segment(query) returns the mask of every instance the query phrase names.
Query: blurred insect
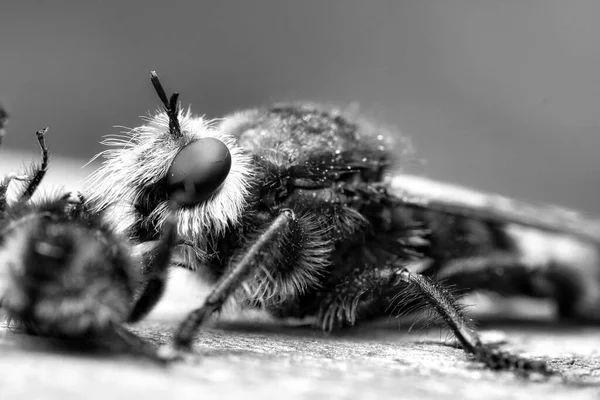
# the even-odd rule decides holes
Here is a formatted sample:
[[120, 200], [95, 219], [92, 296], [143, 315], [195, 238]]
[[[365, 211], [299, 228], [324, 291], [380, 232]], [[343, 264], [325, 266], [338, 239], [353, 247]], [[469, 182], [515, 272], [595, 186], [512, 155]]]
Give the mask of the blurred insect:
[[177, 191], [186, 192], [185, 207], [178, 212], [179, 240], [173, 264], [197, 271], [216, 285], [202, 307], [190, 313], [177, 329], [173, 341], [175, 351], [188, 351], [198, 328], [232, 296], [247, 306], [264, 308], [277, 318], [315, 316], [323, 331], [377, 317], [405, 313], [424, 306], [436, 311], [452, 330], [462, 347], [489, 368], [553, 374], [545, 361], [525, 358], [484, 344], [448, 289], [451, 284], [463, 292], [482, 289], [505, 293], [556, 299], [561, 316], [595, 320], [600, 314], [600, 273], [597, 246], [600, 241], [600, 225], [558, 208], [531, 207], [503, 198], [403, 174], [399, 168], [412, 154], [407, 142], [385, 128], [344, 111], [304, 104], [241, 111], [212, 122], [178, 109], [178, 93], [168, 98], [154, 72], [150, 78], [165, 108], [124, 136], [107, 138], [103, 165], [92, 175], [89, 185], [91, 200], [117, 230], [150, 247], [167, 218], [169, 198]]
[[[132, 249], [123, 237], [114, 233], [102, 220], [102, 215], [91, 211], [81, 195], [75, 196], [71, 194], [46, 196], [38, 200], [30, 200], [45, 174], [48, 166], [48, 150], [45, 144], [46, 129], [37, 132], [37, 138], [42, 151], [42, 163], [19, 179], [25, 181], [25, 187], [10, 204], [7, 200], [7, 189], [14, 175], [6, 176], [0, 187], [0, 306], [8, 316], [8, 325], [22, 325], [29, 333], [72, 340], [105, 337], [118, 339], [133, 351], [147, 356], [157, 361], [163, 361], [156, 354], [156, 349], [125, 328], [122, 323], [138, 321], [151, 309], [153, 300], [148, 301], [146, 291], [136, 294], [136, 289], [140, 286], [140, 265], [132, 255]], [[144, 261], [152, 266], [155, 273], [141, 285], [147, 288], [164, 278], [175, 236], [176, 221], [172, 211], [161, 229], [162, 233], [158, 247]]]

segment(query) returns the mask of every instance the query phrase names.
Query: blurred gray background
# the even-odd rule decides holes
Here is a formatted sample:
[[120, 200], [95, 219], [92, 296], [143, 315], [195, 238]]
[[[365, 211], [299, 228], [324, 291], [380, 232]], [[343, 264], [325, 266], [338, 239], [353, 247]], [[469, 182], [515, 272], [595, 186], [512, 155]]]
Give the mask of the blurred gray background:
[[114, 125], [137, 126], [138, 118], [159, 105], [148, 79], [150, 70], [157, 70], [168, 90], [180, 90], [183, 106], [191, 104], [194, 111], [214, 118], [236, 109], [283, 100], [311, 100], [346, 104], [358, 102], [369, 115], [379, 117], [413, 138], [417, 150], [429, 163], [421, 169], [430, 176], [530, 200], [552, 202], [600, 213], [600, 72], [600, 1], [549, 0], [327, 1], [318, 0], [286, 1], [67, 1], [37, 2], [20, 0], [0, 5], [0, 99], [12, 116], [1, 158], [15, 148], [37, 151], [33, 133], [41, 127], [50, 126], [49, 140], [53, 154], [88, 159], [103, 148], [98, 143], [103, 135], [121, 131]]

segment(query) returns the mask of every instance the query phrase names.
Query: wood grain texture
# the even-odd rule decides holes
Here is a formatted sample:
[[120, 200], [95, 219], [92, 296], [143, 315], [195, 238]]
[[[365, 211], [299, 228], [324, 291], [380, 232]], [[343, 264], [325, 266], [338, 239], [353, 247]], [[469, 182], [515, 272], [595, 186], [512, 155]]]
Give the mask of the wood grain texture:
[[[275, 396], [288, 399], [377, 399], [386, 398], [421, 399], [570, 399], [596, 399], [600, 397], [600, 327], [575, 326], [554, 322], [552, 307], [547, 304], [510, 301], [474, 296], [464, 302], [476, 305], [467, 310], [478, 320], [485, 340], [506, 340], [505, 348], [549, 359], [553, 368], [563, 372], [563, 377], [544, 381], [520, 378], [510, 373], [496, 373], [484, 370], [461, 350], [441, 343], [452, 343], [451, 336], [435, 327], [424, 330], [417, 327], [408, 333], [412, 320], [399, 321], [393, 320], [367, 324], [326, 336], [318, 330], [275, 323], [260, 313], [240, 313], [231, 305], [219, 324], [214, 324], [196, 339], [195, 348], [201, 360], [199, 364], [181, 363], [162, 368], [109, 343], [94, 346], [90, 343], [74, 347], [69, 343], [30, 336], [9, 330], [0, 324], [0, 399], [111, 399], [222, 398], [263, 399]], [[157, 345], [168, 342], [172, 331], [185, 312], [200, 304], [207, 289], [186, 271], [174, 271], [165, 297], [148, 319], [132, 328], [141, 336]], [[76, 188], [84, 174], [81, 161], [56, 158], [52, 159], [46, 187], [61, 184]], [[21, 162], [35, 161], [37, 154], [9, 154], [0, 157], [1, 171], [17, 169]]]
[[[346, 398], [377, 399], [384, 398], [433, 399], [458, 398], [471, 399], [592, 398], [600, 397], [600, 328], [560, 325], [543, 316], [532, 316], [538, 308], [516, 317], [508, 304], [499, 315], [481, 306], [477, 311], [485, 340], [506, 340], [505, 347], [550, 359], [552, 367], [563, 372], [563, 377], [544, 381], [535, 376], [527, 379], [508, 373], [497, 373], [484, 370], [461, 350], [448, 345], [453, 342], [450, 336], [436, 327], [423, 330], [418, 327], [407, 333], [412, 320], [379, 322], [367, 324], [326, 336], [322, 332], [305, 327], [276, 324], [259, 314], [245, 314], [230, 310], [221, 322], [204, 331], [194, 343], [200, 363], [186, 362], [162, 368], [111, 343], [87, 344], [72, 347], [70, 343], [34, 337], [2, 328], [0, 332], [0, 399], [95, 399], [144, 397], [145, 399], [184, 398], [229, 398], [262, 399], [273, 396], [295, 399], [312, 398], [342, 399]], [[205, 290], [185, 272], [176, 272], [171, 280], [167, 295], [148, 319], [132, 328], [141, 336], [157, 345], [168, 342], [173, 328], [183, 313], [199, 303]]]

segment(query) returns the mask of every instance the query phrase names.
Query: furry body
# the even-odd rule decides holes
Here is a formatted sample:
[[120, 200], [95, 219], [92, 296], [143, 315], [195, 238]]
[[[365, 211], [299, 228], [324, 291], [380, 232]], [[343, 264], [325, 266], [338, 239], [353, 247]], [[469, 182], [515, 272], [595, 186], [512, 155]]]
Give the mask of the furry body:
[[[213, 282], [223, 276], [282, 208], [292, 209], [297, 217], [254, 261], [261, 266], [243, 281], [243, 289], [235, 291], [238, 299], [248, 305], [263, 307], [279, 317], [318, 316], [320, 324], [326, 331], [337, 325], [354, 324], [357, 320], [387, 315], [392, 311], [411, 310], [418, 303], [395, 278], [399, 270], [416, 260], [430, 259], [426, 269], [417, 271], [435, 280], [439, 275], [464, 291], [484, 289], [505, 293], [558, 299], [564, 315], [590, 318], [589, 307], [600, 305], [597, 246], [588, 240], [490, 218], [407, 202], [402, 184], [394, 184], [394, 179], [413, 154], [407, 141], [389, 130], [343, 111], [308, 105], [291, 105], [238, 112], [219, 121], [206, 121], [187, 112], [179, 112], [182, 137], [170, 136], [168, 115], [162, 111], [147, 120], [147, 124], [133, 130], [123, 139], [109, 139], [105, 144], [118, 146], [106, 151], [104, 164], [94, 175], [88, 187], [97, 210], [104, 210], [110, 223], [140, 243], [154, 241], [164, 219], [168, 197], [164, 188], [165, 174], [180, 148], [200, 137], [215, 137], [225, 142], [232, 152], [232, 171], [220, 190], [203, 203], [180, 210], [178, 230], [181, 239], [176, 264], [197, 271]], [[456, 267], [453, 261], [498, 255], [507, 262], [476, 268]], [[579, 250], [585, 251], [586, 258], [577, 256]], [[566, 251], [557, 253], [557, 243]], [[570, 269], [578, 272], [570, 278]]]
[[[75, 338], [106, 331], [114, 324], [118, 324], [126, 320], [134, 295], [135, 265], [130, 257], [131, 250], [121, 236], [114, 234], [99, 214], [91, 212], [81, 197], [75, 199], [69, 194], [46, 195], [35, 201], [31, 198], [43, 179], [48, 169], [49, 153], [45, 143], [46, 128], [35, 133], [42, 152], [42, 161], [40, 165], [34, 164], [25, 175], [18, 177], [14, 174], [7, 174], [0, 185], [0, 305], [11, 320], [21, 322], [31, 331], [42, 335]], [[8, 187], [15, 178], [23, 182], [15, 200], [9, 201], [7, 197]]]
[[[42, 164], [32, 166], [30, 173], [18, 178], [26, 183], [15, 201], [8, 201], [6, 195], [9, 184], [17, 176], [8, 174], [0, 185], [0, 306], [10, 320], [22, 324], [30, 333], [73, 340], [111, 335], [128, 345], [130, 349], [161, 362], [155, 349], [121, 326], [126, 322], [135, 322], [144, 316], [155, 303], [146, 299], [145, 294], [150, 286], [162, 288], [175, 237], [172, 204], [158, 246], [143, 259], [135, 258], [129, 241], [104, 222], [102, 213], [92, 211], [83, 197], [70, 194], [46, 196], [34, 202], [31, 197], [43, 179], [48, 166], [48, 152], [44, 138], [47, 128], [36, 133], [42, 152]], [[142, 281], [142, 266], [152, 265], [156, 273]]]
[[78, 206], [73, 206], [66, 196], [58, 196], [39, 202], [29, 202], [9, 207], [0, 224], [0, 229], [4, 232], [0, 249], [2, 268], [1, 304], [10, 317], [23, 322], [30, 330], [42, 335], [75, 338], [106, 331], [114, 324], [119, 324], [126, 320], [133, 300], [136, 274], [130, 256], [130, 250], [120, 236], [115, 235], [102, 223], [100, 215], [89, 213]]

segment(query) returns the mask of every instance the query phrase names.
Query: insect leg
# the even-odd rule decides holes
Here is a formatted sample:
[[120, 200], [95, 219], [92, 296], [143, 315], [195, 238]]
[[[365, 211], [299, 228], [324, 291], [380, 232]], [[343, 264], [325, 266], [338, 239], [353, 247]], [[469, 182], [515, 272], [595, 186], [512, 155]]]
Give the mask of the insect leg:
[[9, 116], [5, 109], [1, 106], [0, 107], [0, 146], [1, 146], [3, 138], [5, 134], [5, 132], [4, 128], [8, 119]]
[[177, 237], [177, 217], [176, 213], [179, 202], [173, 199], [170, 203], [170, 211], [165, 223], [162, 234], [157, 246], [153, 250], [144, 255], [144, 270], [148, 270], [152, 272], [151, 276], [146, 279], [143, 290], [141, 294], [136, 301], [127, 320], [129, 322], [137, 322], [149, 313], [163, 295], [165, 287], [168, 269], [172, 253]]
[[80, 191], [76, 191], [74, 192], [68, 192], [63, 195], [61, 199], [64, 201], [67, 214], [74, 218], [79, 218], [87, 216], [92, 212], [90, 208], [86, 198]]
[[16, 174], [12, 173], [5, 175], [1, 182], [0, 183], [0, 211], [4, 211], [6, 208], [6, 195], [10, 184], [13, 179], [17, 179], [18, 177]]
[[553, 373], [544, 361], [532, 360], [484, 345], [476, 331], [471, 328], [467, 319], [462, 313], [449, 293], [442, 287], [422, 275], [410, 272], [407, 268], [403, 268], [398, 275], [400, 281], [406, 283], [416, 290], [423, 299], [442, 317], [466, 351], [474, 355], [477, 360], [484, 363], [488, 367], [495, 370], [516, 370], [522, 372], [534, 372], [549, 376]]
[[[596, 279], [587, 279], [588, 275], [581, 276], [575, 268], [561, 268], [559, 263], [536, 264], [528, 263], [518, 254], [500, 253], [490, 255], [456, 259], [443, 264], [436, 275], [436, 279], [441, 279], [447, 284], [461, 288], [475, 288], [492, 291], [506, 295], [516, 294], [530, 296], [534, 298], [550, 298], [557, 302], [559, 316], [571, 318], [578, 318], [582, 310], [587, 310], [585, 303], [587, 293], [595, 293], [596, 287]], [[584, 312], [585, 319], [593, 320], [594, 312]], [[591, 309], [595, 309], [596, 303], [592, 303]], [[591, 268], [595, 269], [595, 264]]]
[[460, 288], [474, 288], [490, 290], [507, 295], [514, 293], [537, 297], [547, 297], [552, 295], [555, 291], [552, 284], [546, 276], [549, 268], [525, 262], [519, 253], [499, 252], [487, 255], [467, 257], [454, 259], [443, 263], [436, 274], [436, 279]]
[[140, 354], [158, 363], [164, 364], [166, 360], [158, 355], [156, 347], [150, 343], [147, 342], [120, 324], [111, 324], [111, 332], [123, 343], [126, 345], [128, 349], [135, 353]]
[[498, 271], [508, 271], [512, 269], [517, 269], [522, 270], [524, 266], [520, 258], [517, 254], [500, 252], [483, 256], [477, 256], [454, 259], [443, 264], [436, 276], [437, 277], [443, 279], [454, 276], [484, 275], [488, 276], [494, 274]]
[[[380, 268], [374, 265], [367, 268], [353, 272], [342, 281], [335, 285], [334, 289], [326, 294], [320, 302], [320, 307], [317, 318], [320, 326], [324, 332], [331, 332], [336, 326], [353, 325], [360, 319], [367, 319], [371, 317], [379, 317], [378, 311], [385, 306], [385, 290], [389, 288], [398, 289], [395, 284], [397, 268], [386, 266]], [[369, 315], [370, 310], [374, 311], [374, 315]]]
[[40, 166], [35, 166], [33, 171], [33, 175], [30, 179], [23, 193], [19, 196], [18, 201], [23, 202], [29, 200], [32, 196], [44, 177], [48, 169], [49, 153], [45, 143], [45, 135], [49, 128], [45, 128], [36, 132], [37, 139], [42, 153], [42, 162]]
[[[27, 201], [34, 192], [46, 173], [48, 165], [48, 150], [45, 146], [44, 136], [48, 128], [35, 132], [42, 151], [42, 165], [34, 168], [33, 176], [29, 175], [18, 175], [14, 173], [7, 174], [0, 183], [0, 212], [5, 210], [6, 206], [6, 195], [10, 184], [12, 180], [29, 181], [28, 186], [20, 196], [18, 201]], [[0, 145], [4, 132], [3, 128], [7, 115], [0, 106]]]
[[179, 326], [174, 336], [174, 346], [181, 349], [190, 347], [193, 338], [195, 334], [200, 327], [214, 312], [219, 310], [227, 299], [241, 284], [243, 280], [251, 271], [259, 266], [255, 261], [261, 250], [288, 226], [290, 221], [296, 218], [293, 212], [289, 209], [283, 209], [277, 217], [271, 223], [266, 230], [262, 233], [238, 262], [217, 282], [216, 286], [206, 299], [203, 306], [189, 313], [185, 319]]

